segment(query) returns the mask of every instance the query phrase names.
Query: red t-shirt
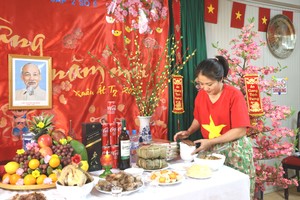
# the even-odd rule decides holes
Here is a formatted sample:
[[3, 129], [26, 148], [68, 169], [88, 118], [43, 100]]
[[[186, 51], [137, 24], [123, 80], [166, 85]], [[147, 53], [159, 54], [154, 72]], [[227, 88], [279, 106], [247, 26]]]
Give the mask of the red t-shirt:
[[202, 134], [204, 138], [213, 138], [217, 137], [233, 128], [244, 127], [250, 127], [250, 121], [247, 107], [245, 99], [242, 93], [235, 87], [224, 84], [224, 87], [222, 93], [217, 101], [214, 103], [211, 102], [207, 93], [203, 90], [199, 91], [195, 100], [194, 118], [199, 122]]

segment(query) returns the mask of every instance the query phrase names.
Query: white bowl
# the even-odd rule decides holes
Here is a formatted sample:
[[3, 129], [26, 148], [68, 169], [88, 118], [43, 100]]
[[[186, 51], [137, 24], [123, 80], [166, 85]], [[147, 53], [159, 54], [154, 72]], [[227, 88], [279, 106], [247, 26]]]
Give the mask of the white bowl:
[[213, 160], [209, 159], [198, 158], [197, 156], [199, 155], [195, 154], [194, 156], [194, 162], [201, 165], [206, 165], [210, 167], [213, 171], [215, 171], [221, 168], [224, 164], [226, 157], [224, 155], [220, 154], [213, 153], [212, 156], [214, 156], [220, 158], [220, 159]]
[[84, 186], [64, 186], [58, 183], [58, 180], [56, 183], [56, 188], [59, 194], [66, 198], [67, 199], [81, 199], [86, 197], [92, 190], [95, 185], [95, 183], [93, 179], [92, 181], [88, 183], [83, 185]]
[[128, 168], [123, 171], [127, 173], [128, 173], [134, 176], [142, 176], [142, 175], [144, 171], [144, 169], [143, 168], [131, 167], [133, 168]]
[[181, 159], [187, 162], [190, 162], [194, 160], [194, 155], [193, 157], [192, 153], [195, 149], [195, 146], [190, 146], [184, 143], [180, 142], [180, 155]]

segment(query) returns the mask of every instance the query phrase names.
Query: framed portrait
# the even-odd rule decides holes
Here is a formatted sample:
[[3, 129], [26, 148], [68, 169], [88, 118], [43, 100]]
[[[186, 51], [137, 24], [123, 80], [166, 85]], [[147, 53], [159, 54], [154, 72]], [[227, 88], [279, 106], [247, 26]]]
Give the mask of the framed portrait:
[[52, 109], [52, 58], [50, 57], [17, 55], [10, 54], [8, 55], [9, 79], [9, 109]]

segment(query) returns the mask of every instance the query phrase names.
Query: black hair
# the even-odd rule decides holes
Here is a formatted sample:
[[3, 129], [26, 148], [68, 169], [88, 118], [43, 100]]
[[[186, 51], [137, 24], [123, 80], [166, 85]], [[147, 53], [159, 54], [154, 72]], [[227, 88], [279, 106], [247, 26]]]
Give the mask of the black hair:
[[203, 60], [196, 68], [195, 73], [195, 74], [197, 78], [200, 73], [204, 76], [205, 76], [210, 79], [220, 81], [224, 78], [226, 78], [228, 74], [229, 68], [229, 66], [227, 60], [222, 56], [216, 56], [215, 58], [211, 58]]

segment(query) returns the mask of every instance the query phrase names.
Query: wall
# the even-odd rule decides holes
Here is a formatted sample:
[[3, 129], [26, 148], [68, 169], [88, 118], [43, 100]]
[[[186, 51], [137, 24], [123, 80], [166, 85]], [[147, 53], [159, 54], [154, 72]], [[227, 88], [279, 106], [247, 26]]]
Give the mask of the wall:
[[[299, 49], [300, 41], [297, 37], [296, 46], [293, 52], [288, 58], [284, 59], [279, 59], [273, 56], [269, 50], [267, 46], [263, 48], [261, 58], [254, 63], [258, 66], [278, 66], [278, 62], [283, 66], [288, 66], [288, 68], [279, 73], [275, 74], [277, 78], [278, 77], [288, 77], [288, 87], [287, 94], [277, 95], [273, 95], [272, 99], [274, 102], [274, 104], [291, 106], [297, 113], [300, 109], [300, 91], [299, 87], [300, 65], [299, 67], [300, 59], [300, 47]], [[231, 15], [232, 1], [223, 0], [219, 0], [219, 4], [218, 23], [216, 24], [206, 23], [205, 26], [206, 30], [207, 48], [207, 53], [208, 57], [214, 57], [217, 53], [215, 48], [213, 48], [211, 44], [214, 43], [219, 42], [219, 46], [228, 49], [229, 45], [229, 41], [234, 38], [240, 33], [240, 29], [232, 28], [230, 26]], [[245, 24], [249, 22], [246, 20], [251, 17], [255, 17], [255, 30], [257, 30], [258, 24], [258, 9], [259, 5], [246, 5]], [[300, 15], [299, 11], [294, 11], [293, 20], [295, 28], [296, 36], [300, 30]], [[295, 113], [291, 118], [283, 122], [283, 125], [292, 128], [296, 128], [296, 119], [297, 115]], [[277, 14], [281, 14], [283, 9], [275, 6], [267, 7], [265, 5], [260, 7], [271, 8], [271, 18]], [[260, 36], [263, 40], [266, 40], [266, 32], [258, 32]], [[268, 187], [266, 191], [267, 192], [275, 189], [271, 187]], [[273, 160], [268, 162], [274, 162]], [[284, 10], [289, 10], [288, 8]]]

